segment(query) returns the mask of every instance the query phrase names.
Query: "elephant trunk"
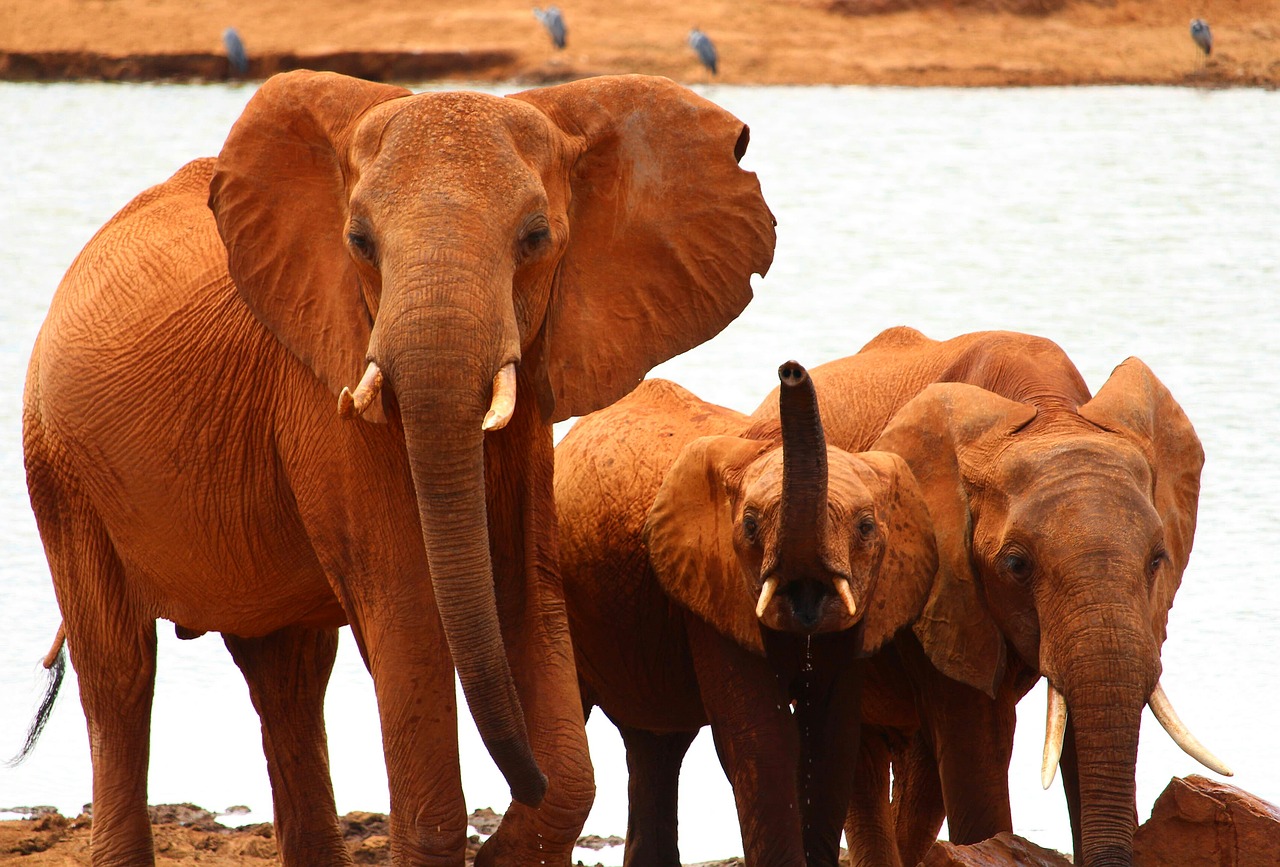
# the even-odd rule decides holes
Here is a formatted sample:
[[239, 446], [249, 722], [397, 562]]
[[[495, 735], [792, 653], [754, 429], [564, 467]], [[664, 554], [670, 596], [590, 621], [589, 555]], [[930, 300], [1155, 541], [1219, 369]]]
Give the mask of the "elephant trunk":
[[1159, 677], [1159, 654], [1153, 637], [1139, 625], [1119, 616], [1070, 634], [1058, 674], [1051, 675], [1051, 703], [1056, 681], [1061, 685], [1074, 743], [1080, 802], [1080, 837], [1077, 847], [1085, 867], [1107, 867], [1132, 864], [1133, 837], [1136, 827], [1136, 767], [1141, 714]]
[[[491, 361], [473, 347], [451, 346], [441, 335], [474, 333], [474, 324], [446, 322], [438, 309], [400, 316], [397, 331], [410, 337], [399, 340], [382, 335], [382, 364], [398, 399], [434, 593], [450, 652], [476, 726], [493, 760], [508, 781], [515, 801], [537, 807], [546, 792], [547, 781], [536, 764], [500, 630], [488, 533], [482, 425], [490, 408], [493, 383], [506, 359]], [[407, 340], [414, 346], [388, 351], [389, 346], [405, 347]]]
[[780, 366], [779, 406], [783, 446], [783, 480], [780, 507], [780, 536], [781, 542], [780, 559], [793, 566], [817, 563], [826, 528], [828, 477], [826, 444], [814, 385], [805, 368], [792, 360]]

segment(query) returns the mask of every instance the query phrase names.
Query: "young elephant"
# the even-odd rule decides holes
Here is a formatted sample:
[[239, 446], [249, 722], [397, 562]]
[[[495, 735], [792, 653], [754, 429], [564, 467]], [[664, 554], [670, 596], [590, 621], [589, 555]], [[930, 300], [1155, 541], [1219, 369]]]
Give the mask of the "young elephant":
[[[975, 333], [940, 342], [905, 327], [883, 332], [858, 354], [815, 368], [827, 437], [840, 448], [879, 448], [903, 456], [916, 476], [934, 522], [940, 566], [929, 600], [913, 628], [875, 661], [876, 708], [916, 708], [918, 729], [895, 775], [898, 846], [888, 822], [888, 759], [882, 748], [864, 759], [860, 796], [846, 828], [855, 865], [917, 864], [936, 835], [945, 810], [952, 842], [972, 843], [1011, 829], [1007, 776], [1017, 701], [1042, 674], [1050, 683], [1043, 777], [1047, 788], [1060, 758], [1075, 842], [1075, 863], [1095, 867], [1131, 864], [1139, 720], [1147, 704], [1181, 747], [1213, 770], [1229, 773], [1178, 721], [1159, 683], [1167, 615], [1189, 557], [1194, 533], [1203, 451], [1191, 423], [1167, 389], [1138, 358], [1127, 359], [1092, 397], [1078, 371], [1058, 345], [1042, 338], [1007, 332]], [[767, 399], [753, 416], [761, 424], [778, 417], [775, 404]], [[864, 754], [883, 746], [868, 736]]]
[[651, 379], [613, 406], [582, 419], [557, 447], [555, 487], [561, 530], [561, 564], [571, 631], [585, 703], [602, 707], [623, 733], [630, 772], [626, 865], [676, 865], [676, 783], [682, 757], [699, 728], [710, 722], [723, 766], [734, 788], [748, 865], [835, 865], [857, 751], [862, 656], [874, 652], [917, 616], [928, 593], [937, 560], [928, 513], [909, 469], [893, 454], [827, 449], [812, 382], [803, 368], [790, 362], [780, 367], [779, 422], [756, 425], [740, 413], [712, 405], [669, 382]]

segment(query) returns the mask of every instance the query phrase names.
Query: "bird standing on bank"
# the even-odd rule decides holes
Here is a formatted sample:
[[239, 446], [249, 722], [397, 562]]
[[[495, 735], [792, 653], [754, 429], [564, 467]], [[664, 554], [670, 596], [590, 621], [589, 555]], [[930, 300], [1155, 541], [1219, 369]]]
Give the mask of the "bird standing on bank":
[[1191, 37], [1195, 43], [1206, 56], [1210, 55], [1212, 50], [1212, 34], [1208, 23], [1197, 17], [1190, 22], [1190, 33]]
[[533, 14], [542, 24], [550, 36], [557, 49], [561, 50], [565, 48], [567, 36], [567, 29], [561, 10], [553, 5], [544, 10], [540, 7], [533, 7]]
[[715, 46], [707, 35], [695, 26], [688, 35], [688, 43], [693, 49], [701, 62], [713, 75], [717, 74], [718, 56]]
[[248, 58], [242, 40], [234, 27], [229, 27], [224, 30], [222, 38], [233, 75], [241, 78], [248, 73]]

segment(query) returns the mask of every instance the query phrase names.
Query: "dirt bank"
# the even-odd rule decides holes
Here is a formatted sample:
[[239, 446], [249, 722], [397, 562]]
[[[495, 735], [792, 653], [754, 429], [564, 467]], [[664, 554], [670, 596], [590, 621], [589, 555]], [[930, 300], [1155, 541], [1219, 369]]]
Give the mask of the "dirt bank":
[[[334, 69], [376, 78], [547, 81], [598, 73], [646, 72], [690, 82], [711, 80], [684, 40], [695, 23], [714, 39], [720, 55], [719, 82], [768, 84], [1035, 85], [1114, 83], [1275, 86], [1280, 83], [1280, 0], [753, 0], [647, 0], [642, 4], [599, 0], [559, 0], [568, 24], [568, 47], [557, 53], [524, 0], [391, 0], [356, 7], [341, 0], [235, 2], [229, 0], [0, 0], [0, 79], [64, 79], [223, 78], [229, 70], [220, 45], [223, 29], [235, 25], [243, 39], [255, 78], [294, 66]], [[1215, 52], [1206, 60], [1192, 43], [1187, 26], [1194, 15], [1210, 21]]]

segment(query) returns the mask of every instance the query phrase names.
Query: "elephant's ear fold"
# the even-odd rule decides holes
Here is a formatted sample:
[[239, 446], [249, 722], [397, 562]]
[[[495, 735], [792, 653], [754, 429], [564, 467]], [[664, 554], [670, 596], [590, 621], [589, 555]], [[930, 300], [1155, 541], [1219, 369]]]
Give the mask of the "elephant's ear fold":
[[1080, 407], [1080, 415], [1105, 430], [1123, 435], [1137, 446], [1147, 459], [1153, 478], [1153, 502], [1163, 524], [1169, 567], [1161, 569], [1152, 594], [1153, 630], [1159, 643], [1165, 640], [1168, 613], [1190, 555], [1197, 517], [1200, 476], [1204, 461], [1202, 445], [1190, 421], [1166, 387], [1141, 360], [1131, 357], [1117, 367], [1092, 400]]
[[938, 565], [938, 556], [932, 521], [922, 493], [910, 468], [901, 456], [885, 452], [866, 452], [858, 455], [874, 473], [877, 520], [885, 537], [885, 550], [870, 598], [866, 601], [861, 651], [871, 653], [877, 651], [899, 631], [913, 623], [919, 616], [933, 586]]
[[754, 613], [756, 598], [751, 594], [733, 544], [734, 506], [744, 468], [772, 447], [770, 443], [728, 436], [701, 437], [686, 445], [668, 472], [647, 517], [644, 534], [652, 566], [661, 586], [669, 597], [748, 650], [763, 655], [764, 651], [759, 622]]
[[570, 168], [569, 245], [560, 266], [546, 318], [541, 364], [545, 372], [540, 399], [544, 415], [557, 421], [605, 406], [632, 390], [651, 367], [709, 339], [731, 322], [752, 298], [751, 274], [765, 274], [774, 257], [775, 221], [764, 201], [755, 175], [738, 167], [748, 142], [748, 127], [723, 109], [665, 78], [630, 75], [601, 77], [521, 93], [512, 97], [537, 106], [567, 137], [569, 148], [579, 154]]
[[872, 448], [892, 452], [905, 459], [917, 481], [933, 523], [939, 562], [937, 574], [925, 606], [913, 629], [934, 665], [946, 675], [992, 695], [1003, 677], [1006, 659], [1005, 640], [985, 606], [972, 563], [972, 524], [966, 467], [981, 467], [1005, 437], [1026, 425], [1036, 416], [1034, 408], [971, 385], [955, 383], [932, 384], [897, 413]]
[[359, 118], [375, 104], [410, 94], [404, 89], [334, 74], [298, 71], [272, 77], [256, 92], [233, 127], [217, 159], [208, 199], [228, 254], [228, 268], [240, 294], [256, 316], [294, 354], [307, 364], [334, 394], [360, 380], [372, 325], [359, 275], [345, 245], [349, 170], [345, 155]]

